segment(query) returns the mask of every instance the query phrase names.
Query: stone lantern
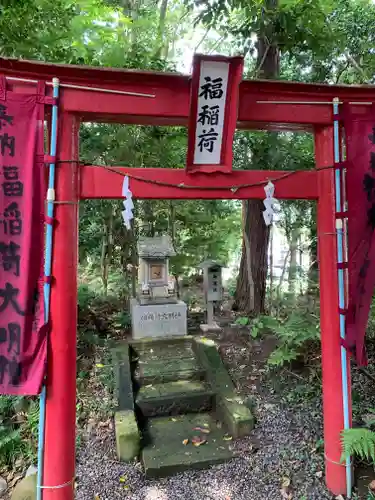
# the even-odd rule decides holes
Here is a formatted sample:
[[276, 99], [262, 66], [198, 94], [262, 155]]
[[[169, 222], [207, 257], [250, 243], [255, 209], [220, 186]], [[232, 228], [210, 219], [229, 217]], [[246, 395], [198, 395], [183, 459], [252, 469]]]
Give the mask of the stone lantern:
[[198, 267], [203, 270], [203, 280], [204, 294], [206, 306], [206, 317], [207, 323], [200, 325], [201, 330], [205, 332], [212, 330], [213, 332], [221, 329], [214, 320], [214, 309], [217, 304], [221, 302], [223, 298], [222, 275], [222, 269], [224, 266], [212, 260], [206, 260], [199, 265]]

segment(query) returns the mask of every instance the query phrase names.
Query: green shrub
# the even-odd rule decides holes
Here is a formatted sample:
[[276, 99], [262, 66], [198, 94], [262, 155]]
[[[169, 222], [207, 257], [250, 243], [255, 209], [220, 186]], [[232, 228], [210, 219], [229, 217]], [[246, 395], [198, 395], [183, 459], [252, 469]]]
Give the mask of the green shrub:
[[38, 432], [39, 412], [39, 401], [19, 397], [7, 396], [0, 396], [0, 466], [11, 466], [16, 460], [21, 458], [28, 462], [34, 461], [36, 456]]

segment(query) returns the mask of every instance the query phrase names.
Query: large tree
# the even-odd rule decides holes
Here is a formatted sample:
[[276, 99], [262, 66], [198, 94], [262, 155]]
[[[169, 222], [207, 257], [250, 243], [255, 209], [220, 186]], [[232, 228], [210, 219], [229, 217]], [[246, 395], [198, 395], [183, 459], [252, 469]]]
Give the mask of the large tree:
[[[251, 57], [249, 76], [257, 78], [283, 78], [306, 81], [319, 81], [332, 82], [347, 81], [368, 82], [373, 79], [375, 65], [373, 47], [374, 37], [375, 7], [371, 0], [232, 0], [226, 2], [220, 0], [194, 0], [194, 4], [199, 7], [198, 19], [235, 39], [235, 46], [240, 53]], [[269, 234], [262, 217], [263, 205], [261, 201], [251, 200], [244, 203], [243, 218], [243, 249], [236, 296], [238, 308], [256, 315], [264, 309], [267, 269], [267, 253]], [[266, 157], [260, 157], [255, 149], [249, 157], [249, 166], [260, 165], [260, 168], [269, 168]], [[272, 132], [266, 141], [275, 142]]]

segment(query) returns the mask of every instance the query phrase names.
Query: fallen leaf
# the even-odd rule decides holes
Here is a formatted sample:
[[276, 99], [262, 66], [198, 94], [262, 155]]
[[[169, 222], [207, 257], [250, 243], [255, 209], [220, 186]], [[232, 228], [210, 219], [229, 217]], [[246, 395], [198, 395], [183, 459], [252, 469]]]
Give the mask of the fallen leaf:
[[172, 423], [173, 422], [177, 422], [177, 419], [175, 418], [171, 418]]
[[290, 478], [286, 477], [283, 477], [282, 484], [282, 488], [285, 489], [289, 487], [290, 485]]
[[233, 437], [228, 435], [225, 435], [223, 438], [224, 441], [232, 441], [233, 439]]
[[192, 444], [197, 447], [202, 445], [206, 443], [207, 441], [198, 436], [194, 436], [192, 440]]
[[96, 366], [98, 368], [104, 368], [104, 365], [100, 363], [97, 363]]
[[192, 430], [197, 431], [199, 431], [203, 433], [208, 434], [210, 433], [210, 430], [205, 428], [200, 427], [196, 427]]
[[99, 495], [94, 495], [94, 500], [100, 500], [100, 499]]
[[184, 439], [182, 443], [186, 446], [189, 442], [189, 439]]
[[127, 479], [127, 476], [121, 476], [119, 479], [120, 483], [125, 483]]

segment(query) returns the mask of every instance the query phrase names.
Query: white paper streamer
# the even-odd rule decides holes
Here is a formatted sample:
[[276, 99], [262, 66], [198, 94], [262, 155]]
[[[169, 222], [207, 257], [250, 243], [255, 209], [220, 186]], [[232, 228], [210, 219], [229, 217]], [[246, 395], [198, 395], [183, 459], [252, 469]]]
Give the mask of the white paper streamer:
[[270, 180], [264, 189], [265, 190], [266, 198], [263, 202], [266, 209], [263, 213], [264, 221], [267, 226], [271, 225], [275, 220], [275, 214], [280, 213], [280, 205], [278, 201], [274, 196], [275, 188], [274, 184]]
[[133, 218], [133, 213], [134, 205], [132, 199], [132, 193], [129, 188], [129, 177], [125, 175], [123, 183], [122, 194], [125, 199], [123, 203], [124, 203], [124, 209], [122, 212], [124, 223], [127, 229], [130, 230], [131, 228], [131, 221]]

